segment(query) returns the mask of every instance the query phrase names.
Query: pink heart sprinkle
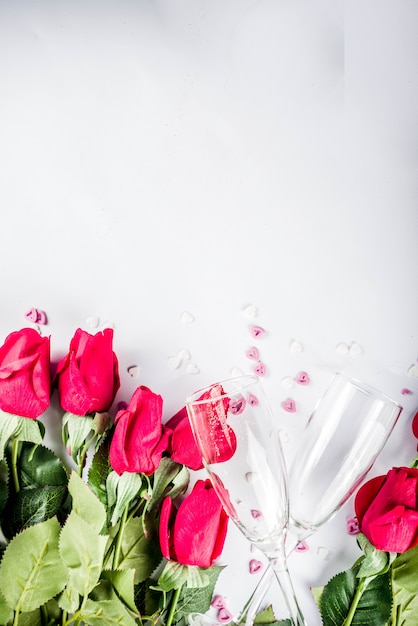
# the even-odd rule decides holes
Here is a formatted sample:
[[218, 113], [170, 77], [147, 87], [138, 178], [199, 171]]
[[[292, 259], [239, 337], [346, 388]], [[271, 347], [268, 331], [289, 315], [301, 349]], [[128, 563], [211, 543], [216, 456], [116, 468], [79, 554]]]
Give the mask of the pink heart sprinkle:
[[226, 608], [226, 604], [224, 598], [220, 595], [215, 595], [212, 600], [211, 605], [214, 608], [219, 609]]
[[37, 310], [37, 320], [36, 320], [38, 324], [45, 325], [47, 322], [47, 317], [45, 312], [41, 310]]
[[251, 407], [252, 406], [257, 406], [259, 403], [258, 398], [253, 394], [249, 393], [247, 397], [247, 400]]
[[295, 549], [299, 552], [305, 552], [309, 550], [309, 547], [306, 541], [300, 541], [297, 545]]
[[254, 574], [258, 572], [263, 568], [263, 564], [259, 560], [253, 559], [252, 559], [249, 564], [249, 570], [250, 574]]
[[260, 359], [259, 358], [259, 351], [257, 347], [253, 346], [247, 350], [246, 355], [249, 359], [256, 360]]
[[292, 413], [296, 412], [296, 404], [294, 400], [290, 398], [289, 398], [282, 402], [282, 408], [286, 411]]
[[251, 334], [254, 338], [258, 338], [262, 337], [265, 333], [265, 331], [262, 327], [258, 326], [252, 326], [250, 330]]
[[264, 364], [260, 362], [254, 368], [254, 372], [259, 376], [265, 376], [266, 372], [266, 368]]
[[262, 517], [262, 512], [258, 510], [253, 509], [252, 511], [251, 509], [251, 514], [254, 519], [258, 519]]
[[246, 403], [245, 398], [241, 397], [236, 400], [233, 400], [230, 404], [229, 408], [230, 412], [234, 415], [238, 415], [242, 413], [244, 411]]
[[307, 385], [310, 383], [310, 379], [308, 373], [303, 371], [299, 373], [296, 378], [296, 383], [302, 385]]
[[401, 391], [401, 394], [404, 395], [411, 395], [412, 393], [412, 391], [411, 390], [407, 388], [403, 388]]
[[31, 322], [36, 323], [38, 318], [38, 313], [36, 309], [32, 307], [32, 308], [27, 311], [24, 315], [25, 319], [26, 319]]
[[219, 611], [217, 616], [219, 621], [223, 623], [226, 623], [231, 621], [233, 617], [231, 613], [225, 608], [221, 608]]
[[349, 518], [347, 521], [347, 533], [350, 535], [355, 535], [359, 533], [360, 532], [359, 525], [357, 518]]

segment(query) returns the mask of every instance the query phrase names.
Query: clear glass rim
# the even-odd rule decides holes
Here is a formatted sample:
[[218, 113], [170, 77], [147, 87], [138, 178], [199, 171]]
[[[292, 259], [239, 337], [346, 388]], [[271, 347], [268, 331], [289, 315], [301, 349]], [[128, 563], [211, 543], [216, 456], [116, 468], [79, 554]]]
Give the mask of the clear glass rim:
[[260, 378], [254, 374], [244, 374], [239, 376], [227, 378], [202, 387], [186, 397], [186, 405], [197, 404], [204, 404], [211, 403], [217, 400], [231, 396], [231, 391], [222, 393], [210, 398], [201, 400], [200, 398], [203, 393], [213, 388], [214, 386], [219, 385], [223, 387], [228, 386], [231, 384], [241, 382], [240, 387], [233, 391], [237, 393], [255, 384], [260, 382]]
[[404, 408], [396, 401], [375, 387], [352, 376], [341, 372], [337, 371], [334, 375], [331, 381], [337, 378], [341, 378], [348, 382], [356, 388], [361, 391], [370, 395], [378, 398], [387, 403], [389, 403], [397, 407], [401, 412]]

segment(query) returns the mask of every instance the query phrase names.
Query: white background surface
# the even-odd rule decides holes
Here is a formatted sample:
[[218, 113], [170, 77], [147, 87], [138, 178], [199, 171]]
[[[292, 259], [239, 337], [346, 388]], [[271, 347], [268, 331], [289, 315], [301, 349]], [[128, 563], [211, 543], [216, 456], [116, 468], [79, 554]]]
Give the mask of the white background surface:
[[[112, 323], [123, 385], [117, 399], [128, 400], [138, 383], [164, 395], [166, 419], [183, 404], [186, 393], [238, 370], [251, 371], [254, 364], [244, 355], [253, 342], [248, 329], [255, 322], [268, 331], [257, 344], [267, 369], [265, 385], [288, 440], [285, 447], [290, 461], [292, 446], [330, 375], [337, 369], [362, 377], [405, 405], [405, 412], [373, 473], [385, 473], [392, 464], [409, 463], [416, 447], [410, 433], [410, 419], [417, 407], [418, 380], [408, 373], [417, 360], [418, 301], [417, 126], [418, 95], [417, 56], [418, 6], [411, 0], [321, 1], [259, 0], [121, 0], [23, 1], [0, 0], [0, 74], [1, 338], [26, 324], [23, 315], [30, 306], [46, 310], [54, 360], [63, 355], [77, 326], [91, 330], [91, 316], [100, 318], [98, 328]], [[345, 520], [352, 512], [351, 504], [311, 541], [309, 553], [293, 555], [290, 564], [310, 626], [321, 623], [308, 590], [352, 563], [357, 554], [354, 540], [345, 533]], [[247, 575], [250, 552], [245, 540], [231, 527], [219, 589], [234, 610], [257, 577]], [[305, 369], [312, 384], [287, 390], [281, 382]], [[185, 348], [191, 355], [176, 370], [169, 366], [169, 358]], [[361, 345], [362, 354], [340, 354], [335, 348], [341, 343]], [[280, 403], [290, 395], [297, 401], [298, 412], [286, 415]], [[289, 347], [295, 338], [304, 349], [296, 354]], [[135, 364], [141, 373], [133, 379], [126, 370]], [[256, 318], [248, 318], [248, 304], [257, 308]]]

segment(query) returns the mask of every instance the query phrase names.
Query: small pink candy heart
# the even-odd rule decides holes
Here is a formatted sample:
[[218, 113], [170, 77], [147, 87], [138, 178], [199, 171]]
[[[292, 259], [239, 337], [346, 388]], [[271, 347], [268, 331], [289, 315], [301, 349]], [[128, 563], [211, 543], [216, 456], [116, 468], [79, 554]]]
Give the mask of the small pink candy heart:
[[32, 307], [24, 314], [25, 319], [26, 319], [31, 322], [36, 323], [38, 318], [38, 313], [36, 309]]
[[263, 568], [263, 564], [259, 560], [253, 559], [252, 559], [249, 564], [249, 570], [250, 574], [254, 574], [258, 572]]
[[247, 397], [247, 401], [250, 405], [251, 406], [257, 406], [259, 403], [258, 399], [254, 394], [250, 393], [249, 393]]
[[401, 391], [401, 394], [404, 395], [411, 395], [412, 393], [412, 391], [411, 390], [407, 388], [403, 388]]
[[224, 598], [220, 595], [215, 595], [212, 600], [211, 605], [214, 608], [219, 609], [226, 608], [226, 604]]
[[258, 376], [262, 377], [266, 375], [266, 368], [264, 364], [260, 362], [254, 367], [254, 371]]
[[251, 509], [251, 514], [254, 519], [258, 519], [262, 517], [262, 512], [258, 510], [253, 509], [252, 511]]
[[257, 339], [262, 337], [265, 333], [265, 331], [262, 327], [258, 326], [252, 326], [250, 330], [252, 336]]
[[296, 379], [296, 383], [300, 385], [307, 385], [310, 383], [310, 379], [308, 373], [304, 371], [302, 371], [297, 375]]
[[298, 543], [295, 549], [299, 552], [305, 552], [309, 550], [309, 547], [306, 541], [302, 541]]
[[286, 411], [292, 413], [296, 412], [296, 404], [294, 400], [290, 398], [289, 398], [282, 402], [282, 408]]
[[45, 325], [47, 322], [47, 317], [45, 312], [41, 310], [37, 310], [37, 320], [36, 320], [38, 324]]
[[350, 535], [354, 535], [359, 534], [360, 530], [359, 528], [359, 524], [357, 518], [349, 518], [347, 521], [347, 533]]
[[217, 616], [219, 621], [223, 623], [226, 623], [231, 621], [233, 617], [231, 613], [225, 608], [224, 607], [219, 610], [219, 611]]
[[259, 359], [259, 351], [257, 347], [253, 346], [247, 350], [246, 355], [249, 359], [258, 361], [257, 360]]
[[230, 412], [234, 415], [238, 415], [242, 413], [244, 411], [246, 403], [245, 399], [241, 395], [241, 397], [231, 402], [229, 408]]

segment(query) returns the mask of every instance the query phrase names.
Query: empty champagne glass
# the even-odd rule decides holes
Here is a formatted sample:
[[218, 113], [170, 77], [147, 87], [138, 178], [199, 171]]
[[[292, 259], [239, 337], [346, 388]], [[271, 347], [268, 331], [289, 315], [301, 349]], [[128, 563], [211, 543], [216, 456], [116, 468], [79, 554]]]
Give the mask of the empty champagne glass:
[[[290, 511], [286, 550], [287, 555], [302, 541], [310, 536], [342, 507], [363, 481], [384, 446], [402, 411], [401, 406], [374, 388], [337, 372], [316, 405], [301, 436], [289, 473]], [[238, 624], [245, 617], [249, 622], [254, 617], [273, 578], [271, 572], [266, 570], [250, 600], [235, 619]]]
[[218, 383], [198, 391], [187, 398], [186, 404], [192, 429], [204, 463], [216, 491], [228, 515], [248, 540], [265, 554], [277, 579], [287, 606], [292, 626], [305, 626], [305, 621], [297, 601], [286, 563], [285, 542], [289, 511], [286, 467], [280, 443], [278, 423], [274, 420], [257, 376], [243, 376]]

